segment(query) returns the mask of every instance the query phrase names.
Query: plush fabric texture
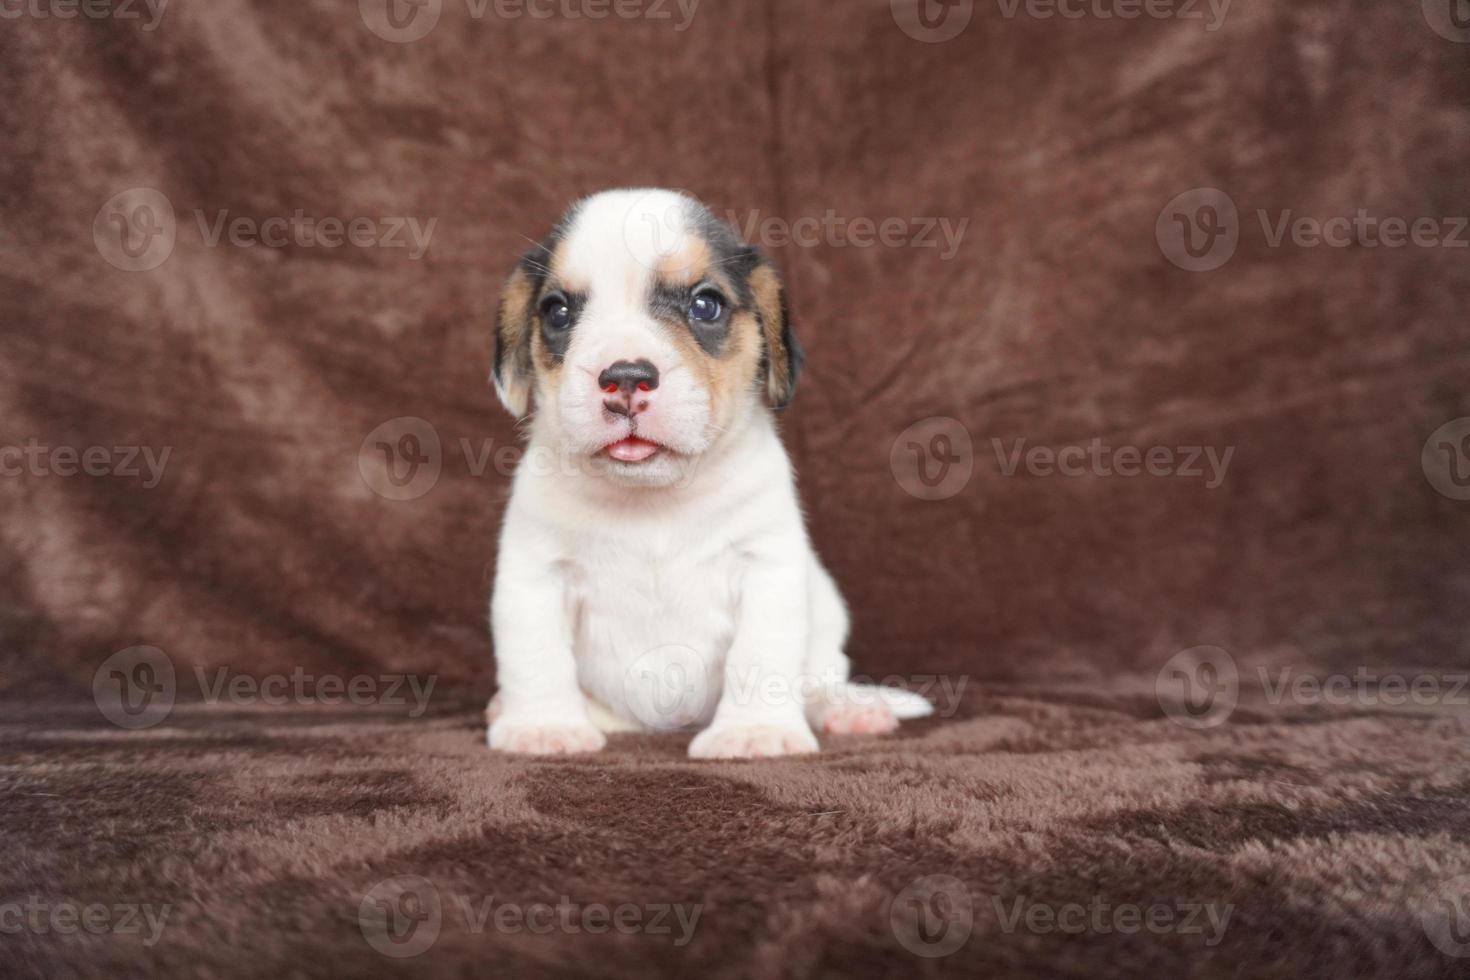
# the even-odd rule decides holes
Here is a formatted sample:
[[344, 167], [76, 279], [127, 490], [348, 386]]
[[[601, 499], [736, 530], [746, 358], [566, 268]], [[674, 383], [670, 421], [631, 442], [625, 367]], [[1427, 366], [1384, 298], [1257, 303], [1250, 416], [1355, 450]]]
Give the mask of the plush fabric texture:
[[[1194, 22], [1008, 19], [985, 3], [953, 41], [926, 45], [899, 30], [888, 2], [704, 2], [685, 32], [661, 20], [501, 20], [448, 1], [434, 30], [416, 43], [390, 44], [367, 30], [351, 2], [176, 2], [151, 33], [131, 21], [21, 20], [0, 35], [11, 95], [2, 103], [0, 445], [172, 448], [163, 477], [1, 478], [0, 618], [6, 690], [83, 693], [100, 658], [131, 643], [153, 643], [183, 663], [251, 670], [395, 669], [493, 689], [485, 612], [506, 478], [494, 453], [519, 444], [488, 383], [493, 305], [515, 260], [576, 197], [615, 185], [679, 186], [758, 229], [784, 271], [810, 367], [784, 423], [816, 543], [856, 613], [851, 653], [863, 670], [1089, 679], [1157, 665], [1196, 643], [1326, 665], [1467, 663], [1466, 506], [1435, 493], [1420, 470], [1420, 448], [1440, 424], [1469, 414], [1465, 251], [1451, 248], [1272, 248], [1254, 215], [1470, 215], [1470, 62], [1410, 2], [1241, 1], [1214, 33]], [[1086, 445], [1095, 437], [1110, 445], [1236, 447], [1226, 479], [1005, 476], [993, 447]], [[438, 219], [426, 255], [413, 262], [407, 248], [208, 246], [218, 218], [306, 217]], [[1200, 185], [1227, 190], [1242, 212], [1238, 254], [1214, 273], [1176, 269], [1155, 243], [1155, 221], [1170, 199]], [[92, 225], [104, 201], [134, 186], [160, 190], [178, 215], [174, 254], [151, 272], [122, 272], [100, 258]], [[889, 460], [901, 432], [932, 415], [957, 419], [972, 435], [975, 474], [961, 494], [926, 502], [901, 489]], [[370, 491], [358, 467], [368, 433], [399, 416], [430, 422], [443, 445], [439, 483], [417, 500], [390, 501]], [[783, 245], [764, 221], [826, 216], [969, 221], [952, 258], [942, 248]]]
[[[0, 475], [0, 901], [172, 903], [165, 940], [148, 948], [123, 936], [0, 935], [0, 973], [247, 975], [654, 975], [1449, 976], [1465, 968], [1428, 937], [1443, 884], [1468, 871], [1464, 707], [1444, 697], [1417, 715], [1356, 699], [1341, 709], [1260, 696], [1267, 676], [1460, 675], [1470, 666], [1470, 503], [1435, 489], [1420, 456], [1432, 432], [1470, 413], [1470, 253], [1461, 248], [1272, 245], [1282, 217], [1448, 218], [1470, 214], [1470, 49], [1430, 27], [1436, 0], [1236, 0], [1214, 31], [1203, 20], [1034, 17], [980, 1], [955, 39], [928, 44], [901, 30], [891, 0], [702, 0], [684, 31], [676, 2], [665, 19], [501, 17], [494, 4], [446, 0], [424, 38], [396, 44], [366, 28], [375, 0], [172, 0], [159, 21], [23, 16], [0, 23], [0, 451], [36, 446], [42, 471]], [[477, 710], [496, 687], [485, 613], [517, 432], [488, 385], [496, 294], [515, 260], [577, 196], [628, 184], [682, 187], [749, 229], [782, 266], [809, 367], [783, 424], [816, 545], [853, 607], [852, 658], [862, 675], [969, 682], [959, 711], [806, 761], [693, 766], [681, 738], [616, 738], [606, 755], [553, 763], [489, 756]], [[366, 944], [356, 916], [366, 890], [398, 873], [426, 877], [441, 893], [536, 901], [705, 903], [697, 937], [685, 947], [642, 936], [475, 934], [449, 927], [430, 951], [393, 965]], [[384, 720], [307, 705], [202, 704], [206, 677], [411, 675], [436, 681], [428, 716]], [[1221, 902], [1235, 906], [1223, 938], [1004, 930], [1017, 895], [1041, 904]], [[1198, 477], [1006, 473], [1015, 448], [1090, 446], [1208, 448], [1231, 459], [1217, 487]], [[99, 718], [91, 687], [108, 656], [139, 644], [160, 648], [178, 670], [178, 706], [162, 725], [129, 733]], [[1229, 651], [1246, 704], [1223, 726], [1195, 732], [1164, 718], [1154, 680], [1178, 652], [1204, 644]], [[922, 875], [960, 880], [973, 898], [974, 936], [951, 956], [926, 960], [898, 941], [889, 906]], [[426, 248], [230, 245], [229, 223], [294, 217], [434, 222]], [[1240, 213], [1236, 253], [1213, 272], [1179, 268], [1158, 242], [1171, 200], [1203, 186], [1226, 192]], [[109, 200], [135, 187], [160, 193], [175, 215], [173, 252], [155, 269], [128, 272], [108, 260]], [[947, 417], [969, 483], [933, 500], [904, 467], [916, 423]], [[377, 444], [400, 445], [403, 418], [422, 420], [439, 444], [437, 481], [413, 499], [391, 499]], [[105, 448], [113, 476], [63, 475], [57, 449]], [[856, 220], [900, 220], [908, 246], [851, 244]], [[782, 245], [786, 225], [833, 214], [842, 230]]]
[[[971, 691], [951, 717], [905, 726], [897, 737], [827, 740], [824, 756], [757, 763], [689, 763], [681, 736], [615, 736], [604, 755], [567, 760], [524, 760], [486, 753], [476, 711], [436, 713], [418, 720], [321, 713], [183, 713], [143, 735], [123, 734], [83, 714], [23, 713], [0, 728], [0, 830], [6, 843], [0, 898], [151, 908], [156, 933], [4, 936], [7, 976], [661, 976], [1388, 977], [1463, 977], [1465, 960], [1445, 954], [1428, 936], [1446, 914], [1442, 886], [1470, 870], [1467, 729], [1453, 720], [1328, 712], [1273, 722], [1253, 717], [1197, 734], [1160, 718], [1145, 697], [1090, 691]], [[389, 960], [368, 940], [385, 934], [362, 905], [400, 875], [426, 881], [440, 912], [418, 926], [430, 942], [414, 956]], [[598, 935], [576, 926], [532, 933], [500, 908], [635, 906], [654, 927], [655, 906], [683, 906], [693, 929]], [[954, 934], [905, 919], [905, 889], [929, 875], [950, 876]]]

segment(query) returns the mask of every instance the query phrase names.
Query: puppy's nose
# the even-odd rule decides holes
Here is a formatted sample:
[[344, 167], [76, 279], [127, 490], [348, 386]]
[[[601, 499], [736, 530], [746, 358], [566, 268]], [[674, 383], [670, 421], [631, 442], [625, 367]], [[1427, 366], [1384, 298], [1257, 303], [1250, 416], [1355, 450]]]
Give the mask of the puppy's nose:
[[659, 371], [647, 358], [636, 361], [618, 361], [606, 369], [599, 375], [598, 384], [608, 395], [620, 394], [631, 397], [634, 391], [649, 392], [656, 389], [659, 383]]
[[631, 418], [649, 407], [649, 395], [658, 387], [659, 373], [656, 367], [646, 359], [635, 361], [618, 361], [599, 374], [598, 383], [607, 396], [604, 400], [604, 408], [610, 413]]

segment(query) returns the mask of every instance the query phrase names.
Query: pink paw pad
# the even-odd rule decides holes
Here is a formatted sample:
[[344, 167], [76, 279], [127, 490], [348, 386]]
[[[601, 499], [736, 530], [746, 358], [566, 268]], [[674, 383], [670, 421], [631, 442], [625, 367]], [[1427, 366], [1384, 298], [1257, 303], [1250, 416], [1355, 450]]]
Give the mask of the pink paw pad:
[[832, 735], [887, 734], [897, 729], [898, 722], [888, 705], [881, 703], [866, 705], [839, 703], [831, 706], [824, 714], [822, 724], [823, 731]]

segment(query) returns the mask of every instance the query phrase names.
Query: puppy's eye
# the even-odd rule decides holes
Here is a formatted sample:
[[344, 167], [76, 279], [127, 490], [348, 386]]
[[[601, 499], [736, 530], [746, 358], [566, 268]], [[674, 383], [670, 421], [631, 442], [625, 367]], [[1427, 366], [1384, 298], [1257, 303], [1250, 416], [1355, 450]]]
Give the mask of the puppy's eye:
[[689, 316], [691, 320], [703, 322], [711, 322], [719, 319], [724, 309], [724, 302], [719, 293], [709, 290], [705, 290], [696, 294], [691, 302], [689, 310]]
[[550, 329], [559, 331], [564, 330], [571, 326], [572, 314], [570, 307], [564, 298], [557, 297], [547, 298], [542, 307], [542, 315], [546, 324]]

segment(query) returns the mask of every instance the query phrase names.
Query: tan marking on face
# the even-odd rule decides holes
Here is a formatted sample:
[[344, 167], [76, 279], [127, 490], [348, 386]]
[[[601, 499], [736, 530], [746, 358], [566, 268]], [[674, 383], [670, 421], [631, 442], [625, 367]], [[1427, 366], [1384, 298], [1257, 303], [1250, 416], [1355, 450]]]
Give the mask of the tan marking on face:
[[565, 361], [558, 362], [552, 355], [547, 346], [545, 338], [540, 329], [536, 329], [532, 340], [532, 354], [536, 379], [543, 393], [554, 397], [561, 383]]
[[568, 252], [565, 241], [560, 241], [554, 246], [547, 266], [550, 271], [543, 288], [544, 293], [560, 287], [569, 292], [586, 293], [591, 285], [585, 278], [575, 275], [568, 265]]
[[[761, 359], [761, 335], [758, 319], [752, 311], [742, 309], [732, 314], [726, 345], [719, 356], [708, 354], [685, 323], [663, 323], [677, 351], [680, 363], [693, 374], [698, 386], [708, 393], [710, 401], [711, 423], [723, 428], [755, 382]], [[729, 296], [736, 294], [722, 278], [707, 279]]]
[[714, 414], [717, 419], [726, 420], [742, 397], [747, 397], [756, 379], [761, 357], [760, 329], [756, 316], [747, 310], [732, 314], [729, 347], [724, 357], [717, 359], [707, 358], [713, 367], [710, 385]]
[[552, 357], [540, 328], [539, 305], [543, 297], [559, 289], [568, 292], [581, 292], [572, 282], [567, 265], [565, 242], [559, 242], [554, 246], [546, 264], [551, 273], [546, 276], [538, 293], [533, 298], [533, 307], [527, 319], [531, 338], [529, 346], [531, 360], [534, 364], [536, 381], [544, 397], [555, 397], [562, 378], [562, 365]]
[[662, 281], [673, 285], [690, 286], [702, 281], [712, 271], [713, 259], [709, 244], [700, 234], [691, 231], [681, 234], [678, 245], [670, 255], [661, 258], [655, 270], [657, 277]]
[[533, 358], [536, 372], [538, 377], [547, 382], [549, 390], [555, 390], [556, 384], [559, 379], [563, 364], [556, 361], [546, 347], [544, 339], [537, 330], [536, 338], [533, 346]]

